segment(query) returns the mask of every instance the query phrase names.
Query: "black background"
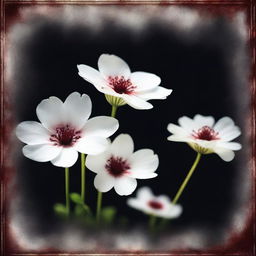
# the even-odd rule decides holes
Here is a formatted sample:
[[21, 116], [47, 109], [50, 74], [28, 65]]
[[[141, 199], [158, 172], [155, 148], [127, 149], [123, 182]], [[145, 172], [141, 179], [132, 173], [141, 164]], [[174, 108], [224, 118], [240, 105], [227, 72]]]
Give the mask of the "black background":
[[[93, 101], [92, 116], [110, 115], [111, 107], [105, 100], [105, 96], [78, 75], [76, 64], [86, 64], [96, 68], [98, 57], [103, 53], [110, 53], [121, 57], [128, 63], [132, 71], [143, 71], [155, 73], [162, 78], [162, 86], [173, 89], [173, 93], [165, 100], [155, 100], [150, 102], [155, 106], [152, 110], [136, 110], [128, 106], [118, 108], [117, 117], [120, 122], [120, 128], [113, 137], [121, 133], [128, 133], [134, 138], [135, 150], [143, 148], [153, 149], [159, 156], [160, 164], [157, 171], [159, 177], [149, 180], [138, 180], [138, 187], [150, 186], [156, 194], [164, 194], [174, 196], [196, 156], [196, 152], [184, 143], [167, 142], [169, 134], [166, 128], [169, 122], [177, 123], [178, 118], [184, 115], [192, 117], [196, 114], [211, 115], [217, 120], [224, 116], [231, 116], [240, 127], [244, 127], [237, 114], [241, 110], [233, 92], [241, 93], [238, 80], [234, 82], [231, 57], [241, 48], [242, 42], [228, 20], [221, 17], [214, 18], [209, 26], [197, 28], [197, 33], [192, 39], [185, 37], [176, 29], [154, 19], [150, 21], [146, 29], [138, 34], [124, 26], [120, 26], [110, 20], [106, 20], [101, 30], [96, 34], [89, 27], [79, 24], [68, 27], [60, 22], [50, 20], [44, 17], [37, 17], [28, 22], [34, 26], [34, 31], [30, 36], [19, 42], [18, 50], [19, 56], [15, 65], [14, 79], [16, 87], [15, 102], [17, 123], [27, 120], [37, 120], [35, 109], [41, 100], [54, 95], [63, 100], [72, 92], [76, 91], [88, 94]], [[234, 196], [236, 178], [241, 170], [235, 167], [242, 163], [243, 171], [247, 171], [242, 152], [236, 154], [235, 160], [228, 163], [223, 161], [215, 154], [204, 156], [179, 202], [185, 208], [180, 218], [171, 222], [174, 227], [188, 227], [192, 225], [217, 229], [226, 223], [238, 198]], [[57, 202], [65, 203], [64, 184], [64, 169], [55, 167], [50, 163], [38, 163], [23, 157], [20, 143], [17, 152], [17, 179], [21, 195], [24, 214], [29, 215], [36, 225], [39, 232], [54, 232], [57, 222], [52, 207]], [[147, 217], [140, 212], [126, 206], [127, 197], [121, 197], [113, 190], [103, 194], [103, 205], [115, 205], [118, 209], [118, 214], [129, 218], [132, 224], [147, 222]], [[94, 173], [87, 171], [86, 201], [95, 211], [96, 205], [96, 191], [93, 184]], [[70, 169], [70, 192], [80, 192], [80, 160]]]

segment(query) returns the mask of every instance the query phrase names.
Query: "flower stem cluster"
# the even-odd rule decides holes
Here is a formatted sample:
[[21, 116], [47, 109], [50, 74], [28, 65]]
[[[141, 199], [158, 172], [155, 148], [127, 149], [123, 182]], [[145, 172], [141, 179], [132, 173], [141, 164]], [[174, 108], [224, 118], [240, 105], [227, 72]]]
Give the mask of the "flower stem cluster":
[[[159, 176], [156, 172], [159, 165], [159, 157], [153, 150], [145, 148], [135, 151], [134, 140], [129, 134], [121, 133], [112, 140], [108, 139], [119, 129], [119, 123], [116, 117], [117, 109], [126, 104], [136, 109], [142, 110], [154, 108], [147, 100], [158, 99], [166, 99], [173, 91], [160, 86], [161, 80], [157, 75], [151, 73], [138, 71], [132, 72], [126, 62], [118, 56], [106, 54], [102, 54], [98, 60], [98, 70], [83, 64], [78, 65], [78, 74], [88, 82], [94, 85], [97, 90], [104, 94], [107, 101], [112, 107], [111, 116], [100, 116], [89, 119], [93, 103], [88, 95], [74, 92], [69, 95], [64, 102], [55, 96], [42, 100], [36, 108], [36, 113], [40, 122], [32, 121], [21, 122], [16, 129], [16, 135], [25, 145], [22, 150], [25, 157], [38, 162], [51, 162], [54, 166], [65, 168], [65, 204], [58, 203], [54, 205], [54, 210], [58, 216], [66, 218], [73, 216], [83, 221], [88, 225], [93, 226], [112, 225], [116, 214], [115, 207], [102, 207], [103, 194], [113, 189], [119, 196], [128, 196], [134, 192], [140, 179], [151, 179]], [[184, 142], [197, 152], [197, 156], [192, 166], [177, 192], [172, 201], [167, 195], [155, 196], [149, 187], [139, 188], [135, 197], [127, 200], [129, 206], [140, 211], [149, 216], [149, 229], [154, 231], [159, 218], [166, 219], [178, 218], [182, 212], [182, 207], [177, 203], [196, 168], [203, 154], [215, 153], [226, 162], [231, 161], [234, 157], [234, 151], [241, 149], [241, 145], [233, 140], [241, 134], [240, 130], [229, 117], [224, 117], [216, 122], [212, 116], [203, 116], [198, 114], [192, 119], [185, 116], [178, 119], [179, 126], [172, 123], [168, 125], [167, 130], [172, 134], [168, 137], [168, 141]], [[86, 203], [88, 195], [86, 193], [86, 168], [95, 174], [94, 185], [98, 193], [95, 214]], [[79, 193], [70, 193], [69, 186], [70, 174], [68, 169], [76, 163], [79, 152], [81, 157], [81, 188]], [[71, 212], [70, 200], [74, 205]]]

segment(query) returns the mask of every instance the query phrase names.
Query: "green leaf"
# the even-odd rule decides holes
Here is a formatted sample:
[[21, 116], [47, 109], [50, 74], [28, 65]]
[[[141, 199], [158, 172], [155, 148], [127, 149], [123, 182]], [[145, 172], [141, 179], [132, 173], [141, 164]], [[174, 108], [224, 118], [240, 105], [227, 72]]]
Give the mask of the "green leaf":
[[82, 204], [77, 204], [74, 209], [75, 216], [79, 217], [83, 217], [89, 215], [91, 215], [91, 211], [89, 207], [90, 206], [85, 205], [87, 204], [80, 205]]
[[53, 206], [55, 214], [60, 217], [66, 217], [68, 214], [68, 212], [65, 206], [65, 205], [58, 203], [57, 203]]
[[87, 212], [87, 214], [91, 214], [91, 210], [89, 206], [85, 204], [82, 205], [82, 206], [85, 212]]
[[81, 198], [80, 194], [76, 193], [71, 193], [70, 196], [71, 199], [74, 203], [79, 204], [83, 204], [82, 198]]
[[102, 209], [101, 216], [101, 221], [105, 224], [111, 224], [113, 221], [116, 214], [116, 208], [114, 207], [105, 207]]

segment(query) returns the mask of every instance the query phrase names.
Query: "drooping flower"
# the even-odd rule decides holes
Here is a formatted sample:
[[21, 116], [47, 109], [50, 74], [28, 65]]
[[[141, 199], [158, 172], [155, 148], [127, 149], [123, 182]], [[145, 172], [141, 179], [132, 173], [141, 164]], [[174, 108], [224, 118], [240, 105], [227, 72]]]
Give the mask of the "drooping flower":
[[41, 162], [51, 161], [53, 165], [60, 167], [70, 167], [75, 163], [78, 157], [78, 152], [93, 155], [98, 154], [104, 151], [108, 145], [108, 140], [106, 139], [110, 136], [117, 130], [119, 125], [117, 120], [115, 118], [104, 116], [95, 117], [88, 120], [91, 113], [92, 104], [89, 96], [85, 94], [81, 95], [77, 92], [72, 92], [66, 99], [64, 103], [58, 98], [53, 96], [47, 99], [42, 100], [36, 109], [37, 116], [41, 123], [34, 121], [25, 121], [20, 123], [16, 129], [16, 134], [19, 139], [29, 145], [25, 145], [22, 150], [24, 155], [29, 158], [36, 161]]
[[172, 204], [168, 196], [162, 195], [156, 196], [154, 195], [149, 187], [142, 187], [137, 191], [136, 198], [130, 198], [127, 200], [127, 204], [131, 207], [141, 211], [145, 213], [146, 214], [152, 215], [164, 218], [176, 218], [180, 216], [182, 212], [182, 208], [180, 205], [176, 204]]
[[233, 151], [241, 149], [241, 144], [231, 141], [237, 137], [241, 134], [240, 128], [235, 125], [231, 118], [227, 117], [222, 117], [219, 121], [215, 123], [213, 116], [204, 116], [197, 114], [192, 120], [188, 117], [184, 116], [178, 119], [178, 122], [180, 126], [170, 123], [167, 128], [173, 135], [169, 136], [168, 140], [172, 141], [181, 142], [185, 142], [189, 144], [194, 150], [202, 154], [206, 154], [215, 153], [219, 155], [224, 161], [232, 161], [235, 155]]
[[146, 100], [157, 99], [166, 99], [167, 96], [171, 94], [172, 90], [159, 86], [161, 79], [155, 74], [144, 72], [135, 72], [131, 73], [130, 69], [127, 63], [118, 56], [106, 54], [102, 54], [99, 58], [98, 63], [98, 67], [99, 71], [89, 66], [81, 64], [77, 66], [79, 71], [79, 75], [87, 81], [95, 86], [97, 90], [105, 94], [108, 101], [112, 106], [119, 106], [127, 104], [136, 109], [149, 109], [154, 106]]
[[129, 195], [136, 189], [137, 183], [136, 179], [149, 179], [158, 176], [155, 172], [159, 164], [158, 156], [150, 149], [142, 149], [134, 152], [134, 144], [130, 135], [126, 134], [119, 134], [112, 143], [110, 143], [106, 151], [96, 156], [87, 156], [86, 165], [89, 169], [97, 174], [94, 180], [94, 184], [97, 190], [101, 192], [106, 192], [110, 190], [114, 187], [115, 191], [120, 195]]

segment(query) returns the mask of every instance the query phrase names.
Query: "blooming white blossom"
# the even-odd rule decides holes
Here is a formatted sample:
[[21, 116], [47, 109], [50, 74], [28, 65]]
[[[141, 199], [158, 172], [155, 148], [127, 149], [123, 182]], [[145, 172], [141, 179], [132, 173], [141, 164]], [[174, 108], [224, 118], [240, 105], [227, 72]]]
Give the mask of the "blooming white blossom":
[[89, 66], [81, 64], [77, 66], [79, 71], [79, 75], [87, 81], [94, 85], [96, 89], [105, 94], [110, 104], [118, 106], [127, 104], [136, 109], [149, 109], [153, 107], [147, 100], [154, 99], [166, 99], [167, 96], [171, 94], [172, 90], [159, 86], [161, 79], [157, 75], [150, 73], [140, 71], [131, 73], [131, 71], [127, 63], [118, 56], [106, 54], [102, 54], [99, 58], [98, 63], [98, 67], [99, 71]]
[[75, 163], [78, 157], [78, 152], [93, 155], [98, 154], [104, 151], [108, 145], [108, 141], [106, 138], [112, 135], [117, 130], [119, 125], [118, 122], [115, 118], [104, 116], [95, 117], [88, 120], [91, 113], [92, 104], [89, 96], [85, 94], [81, 95], [76, 91], [68, 96], [64, 103], [58, 98], [53, 96], [47, 99], [42, 100], [36, 109], [37, 116], [41, 123], [34, 121], [25, 121], [20, 123], [16, 129], [16, 134], [19, 139], [29, 145], [25, 145], [22, 150], [25, 156], [33, 160], [40, 162], [44, 162], [51, 161], [53, 165], [61, 167], [70, 167]]
[[147, 214], [148, 214], [164, 218], [176, 218], [180, 216], [182, 212], [182, 208], [180, 205], [176, 204], [172, 204], [168, 196], [164, 195], [155, 196], [149, 187], [142, 187], [137, 191], [136, 198], [130, 198], [127, 200], [127, 204], [131, 207], [141, 211]]
[[231, 118], [227, 117], [222, 117], [219, 121], [215, 123], [213, 116], [204, 116], [197, 114], [192, 120], [188, 117], [184, 116], [178, 119], [179, 126], [173, 124], [169, 124], [167, 128], [173, 135], [169, 136], [168, 140], [172, 141], [181, 142], [185, 142], [189, 144], [194, 150], [202, 154], [206, 154], [215, 153], [219, 155], [224, 161], [231, 161], [234, 157], [234, 150], [241, 150], [241, 144], [231, 141], [237, 137], [241, 134], [240, 128], [235, 125]]
[[155, 172], [159, 164], [158, 156], [150, 149], [142, 149], [133, 153], [134, 149], [134, 144], [130, 135], [126, 134], [119, 134], [111, 144], [109, 141], [109, 145], [106, 151], [96, 156], [87, 156], [86, 161], [86, 167], [97, 174], [94, 180], [94, 184], [97, 190], [101, 192], [106, 192], [110, 190], [114, 187], [115, 191], [120, 195], [129, 195], [136, 189], [137, 183], [136, 179], [146, 179], [153, 178], [157, 176]]

